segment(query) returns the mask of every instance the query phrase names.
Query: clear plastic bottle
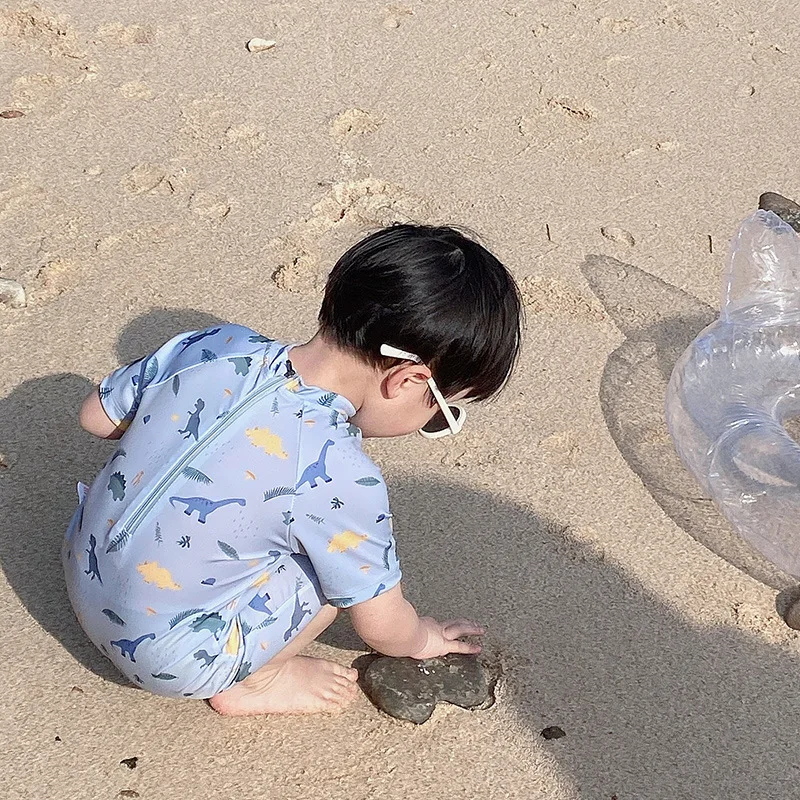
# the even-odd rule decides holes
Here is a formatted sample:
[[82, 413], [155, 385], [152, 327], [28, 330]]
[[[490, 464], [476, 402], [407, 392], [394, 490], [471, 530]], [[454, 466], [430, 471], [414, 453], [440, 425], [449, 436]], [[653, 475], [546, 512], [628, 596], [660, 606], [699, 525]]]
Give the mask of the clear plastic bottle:
[[771, 211], [759, 211], [743, 221], [732, 243], [724, 279], [720, 318], [699, 334], [675, 365], [666, 394], [667, 424], [681, 459], [738, 532], [776, 566], [800, 580], [800, 446], [788, 435], [783, 422], [800, 414], [800, 236]]

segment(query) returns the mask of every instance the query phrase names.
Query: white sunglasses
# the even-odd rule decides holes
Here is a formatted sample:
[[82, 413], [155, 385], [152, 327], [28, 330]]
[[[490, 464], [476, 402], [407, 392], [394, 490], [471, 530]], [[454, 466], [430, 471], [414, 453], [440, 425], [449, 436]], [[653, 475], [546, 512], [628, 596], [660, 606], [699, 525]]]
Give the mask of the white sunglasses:
[[[454, 404], [448, 404], [439, 389], [432, 375], [427, 380], [428, 386], [440, 409], [419, 432], [424, 437], [434, 439], [457, 433], [462, 429], [466, 418], [466, 411], [462, 406]], [[380, 352], [383, 356], [405, 360], [418, 364], [423, 364], [422, 360], [418, 356], [383, 343], [380, 348]]]

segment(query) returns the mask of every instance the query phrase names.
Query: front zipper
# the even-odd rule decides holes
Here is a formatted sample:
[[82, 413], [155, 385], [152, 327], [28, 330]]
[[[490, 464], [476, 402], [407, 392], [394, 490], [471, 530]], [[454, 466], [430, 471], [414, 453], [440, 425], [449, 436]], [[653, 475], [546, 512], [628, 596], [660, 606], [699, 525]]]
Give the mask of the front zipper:
[[277, 377], [265, 383], [253, 391], [249, 396], [214, 425], [191, 447], [175, 462], [170, 470], [163, 476], [152, 490], [134, 510], [120, 528], [120, 532], [126, 536], [132, 535], [177, 476], [199, 451], [212, 442], [227, 427], [264, 394], [285, 382], [285, 378]]

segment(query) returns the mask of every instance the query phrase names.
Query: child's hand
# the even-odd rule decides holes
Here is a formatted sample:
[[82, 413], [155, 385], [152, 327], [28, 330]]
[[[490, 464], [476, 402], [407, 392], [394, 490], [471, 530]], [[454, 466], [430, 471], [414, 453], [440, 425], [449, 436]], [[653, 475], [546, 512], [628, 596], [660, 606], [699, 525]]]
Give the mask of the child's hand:
[[453, 653], [476, 654], [481, 652], [480, 645], [460, 641], [459, 637], [469, 635], [479, 636], [485, 633], [484, 628], [470, 620], [458, 619], [441, 623], [430, 617], [419, 617], [413, 606], [403, 597], [402, 587], [398, 584], [391, 589], [350, 608], [351, 619], [356, 631], [366, 643], [378, 652], [388, 656], [421, 659], [437, 657]]
[[477, 654], [481, 652], [481, 645], [460, 641], [459, 637], [469, 635], [479, 636], [485, 634], [485, 629], [472, 621], [461, 619], [448, 621], [441, 623], [430, 617], [422, 617], [419, 622], [427, 635], [427, 642], [421, 649], [409, 656], [416, 659], [424, 659], [438, 657], [453, 653]]

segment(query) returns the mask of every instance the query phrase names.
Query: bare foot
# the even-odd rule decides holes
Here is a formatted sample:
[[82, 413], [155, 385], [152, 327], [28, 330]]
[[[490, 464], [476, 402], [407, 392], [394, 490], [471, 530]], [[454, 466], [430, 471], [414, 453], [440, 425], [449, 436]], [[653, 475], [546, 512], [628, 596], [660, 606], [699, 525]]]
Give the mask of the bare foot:
[[340, 711], [355, 698], [357, 690], [357, 671], [326, 660], [300, 656], [295, 656], [279, 665], [268, 664], [235, 686], [211, 698], [208, 702], [219, 714], [226, 715], [333, 713]]

